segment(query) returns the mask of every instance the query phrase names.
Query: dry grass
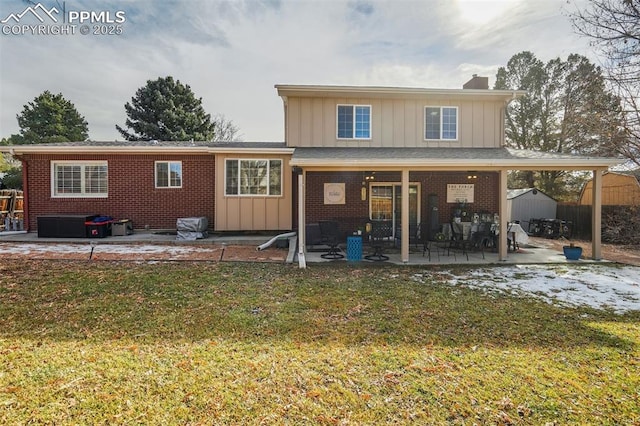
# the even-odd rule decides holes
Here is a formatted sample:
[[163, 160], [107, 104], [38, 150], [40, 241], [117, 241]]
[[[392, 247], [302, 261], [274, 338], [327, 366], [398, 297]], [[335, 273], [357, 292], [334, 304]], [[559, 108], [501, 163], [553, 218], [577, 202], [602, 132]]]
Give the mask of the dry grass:
[[278, 264], [221, 263], [25, 262], [11, 261], [0, 264], [0, 424], [381, 424], [635, 424], [640, 423], [640, 312], [619, 316], [606, 312], [558, 307], [534, 300], [441, 285], [446, 276], [435, 269], [425, 270], [432, 279], [415, 282], [412, 275], [425, 269], [342, 265], [315, 266], [306, 270]]

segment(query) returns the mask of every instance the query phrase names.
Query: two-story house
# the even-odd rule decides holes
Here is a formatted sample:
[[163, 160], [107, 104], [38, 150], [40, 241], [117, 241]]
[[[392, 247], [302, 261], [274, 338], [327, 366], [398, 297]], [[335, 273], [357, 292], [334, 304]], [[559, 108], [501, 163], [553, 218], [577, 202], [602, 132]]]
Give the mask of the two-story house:
[[[412, 223], [447, 223], [461, 206], [468, 211], [484, 212], [506, 218], [508, 170], [593, 170], [593, 257], [600, 258], [600, 205], [602, 173], [616, 160], [515, 150], [504, 147], [505, 106], [525, 92], [489, 90], [486, 78], [476, 76], [461, 89], [283, 85], [275, 86], [284, 104], [285, 143], [129, 142], [84, 142], [3, 147], [23, 162], [25, 200], [25, 221], [29, 230], [36, 230], [38, 215], [92, 213], [131, 219], [137, 228], [174, 229], [177, 217], [206, 216], [213, 231], [274, 231], [305, 230], [307, 224], [327, 219], [338, 220], [343, 234], [354, 232], [369, 220], [391, 220], [393, 236], [401, 242], [402, 260], [410, 262], [409, 242]], [[300, 265], [305, 263], [305, 232], [298, 232]], [[499, 243], [499, 259], [507, 257], [506, 238]], [[502, 219], [499, 231], [506, 236], [506, 222]]]

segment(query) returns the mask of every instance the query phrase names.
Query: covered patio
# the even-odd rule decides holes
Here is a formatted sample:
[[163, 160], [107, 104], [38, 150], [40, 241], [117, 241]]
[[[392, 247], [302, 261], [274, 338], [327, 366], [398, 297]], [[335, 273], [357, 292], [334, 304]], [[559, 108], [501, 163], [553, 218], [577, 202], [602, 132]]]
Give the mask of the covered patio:
[[[591, 171], [593, 175], [592, 234], [592, 260], [601, 260], [601, 221], [602, 173], [619, 162], [614, 158], [586, 157], [501, 148], [355, 148], [296, 148], [290, 163], [298, 177], [298, 229], [305, 230], [306, 224], [318, 217], [346, 222], [346, 218], [353, 210], [353, 203], [369, 203], [369, 219], [371, 219], [371, 196], [374, 183], [365, 181], [366, 177], [376, 174], [399, 177], [389, 184], [397, 188], [398, 196], [393, 195], [398, 204], [394, 209], [394, 227], [398, 225], [393, 238], [399, 242], [398, 252], [389, 254], [389, 261], [405, 264], [419, 264], [428, 262], [441, 261], [433, 250], [430, 261], [419, 251], [412, 251], [410, 246], [412, 238], [410, 227], [401, 224], [412, 224], [410, 198], [401, 194], [410, 194], [413, 187], [428, 186], [439, 179], [452, 179], [452, 183], [461, 184], [463, 178], [476, 178], [481, 175], [486, 178], [482, 187], [478, 187], [475, 199], [480, 206], [484, 200], [493, 200], [486, 205], [496, 205], [495, 214], [500, 218], [496, 225], [498, 235], [507, 235], [507, 173], [511, 170], [548, 170]], [[507, 238], [497, 238], [496, 252], [484, 252], [484, 260], [480, 254], [469, 253], [469, 260], [464, 256], [457, 256], [455, 263], [495, 263], [512, 261], [520, 253], [508, 251]], [[307, 253], [306, 232], [299, 232], [297, 259], [300, 267], [305, 268], [307, 261], [315, 261], [315, 253]], [[323, 178], [325, 193], [329, 185], [334, 185], [336, 202], [327, 199], [326, 192], [323, 204], [318, 197], [319, 188], [318, 183]], [[564, 261], [564, 257], [536, 251], [537, 256], [530, 256], [532, 262]], [[422, 192], [418, 192], [418, 204], [423, 203], [430, 189], [425, 187]], [[439, 224], [448, 223], [451, 219], [446, 211], [440, 214]], [[348, 225], [347, 235], [358, 230], [352, 225]], [[354, 177], [362, 175], [362, 189], [358, 183]], [[450, 259], [445, 256], [444, 263], [452, 263]], [[366, 240], [364, 250], [368, 249]]]

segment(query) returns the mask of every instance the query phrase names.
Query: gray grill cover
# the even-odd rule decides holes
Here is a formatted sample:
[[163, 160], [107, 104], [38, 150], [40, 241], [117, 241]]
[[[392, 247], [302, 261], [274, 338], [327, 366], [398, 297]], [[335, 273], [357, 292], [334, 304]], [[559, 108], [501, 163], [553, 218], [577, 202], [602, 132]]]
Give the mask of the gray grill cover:
[[193, 241], [197, 239], [205, 238], [207, 237], [208, 221], [206, 217], [192, 217], [188, 218], [177, 218], [177, 241]]

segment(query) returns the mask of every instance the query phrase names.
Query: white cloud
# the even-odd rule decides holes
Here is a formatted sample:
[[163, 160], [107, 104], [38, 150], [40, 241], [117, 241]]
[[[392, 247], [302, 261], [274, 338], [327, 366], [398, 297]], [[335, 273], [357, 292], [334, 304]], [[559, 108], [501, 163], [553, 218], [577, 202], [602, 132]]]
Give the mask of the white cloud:
[[[147, 80], [169, 75], [190, 86], [211, 114], [221, 113], [238, 125], [245, 140], [283, 140], [282, 104], [273, 86], [277, 84], [336, 84], [458, 88], [474, 74], [487, 75], [492, 81], [499, 66], [504, 66], [510, 57], [523, 50], [530, 50], [543, 60], [575, 53], [588, 54], [587, 43], [573, 34], [568, 19], [560, 12], [561, 0], [494, 0], [490, 6], [484, 0], [428, 1], [297, 1], [237, 1], [231, 2], [126, 0], [99, 2], [80, 0], [66, 3], [66, 7], [90, 10], [125, 10], [127, 18], [120, 36], [75, 35], [71, 36], [19, 36], [0, 34], [2, 61], [0, 65], [0, 137], [6, 137], [19, 131], [15, 117], [25, 105], [43, 91], [62, 92], [88, 120], [91, 139], [121, 139], [114, 124], [125, 124], [124, 105]], [[4, 0], [1, 15], [24, 10], [27, 3], [19, 0]], [[463, 13], [458, 8], [490, 7], [492, 14]], [[56, 5], [54, 0], [41, 0], [47, 6]]]

